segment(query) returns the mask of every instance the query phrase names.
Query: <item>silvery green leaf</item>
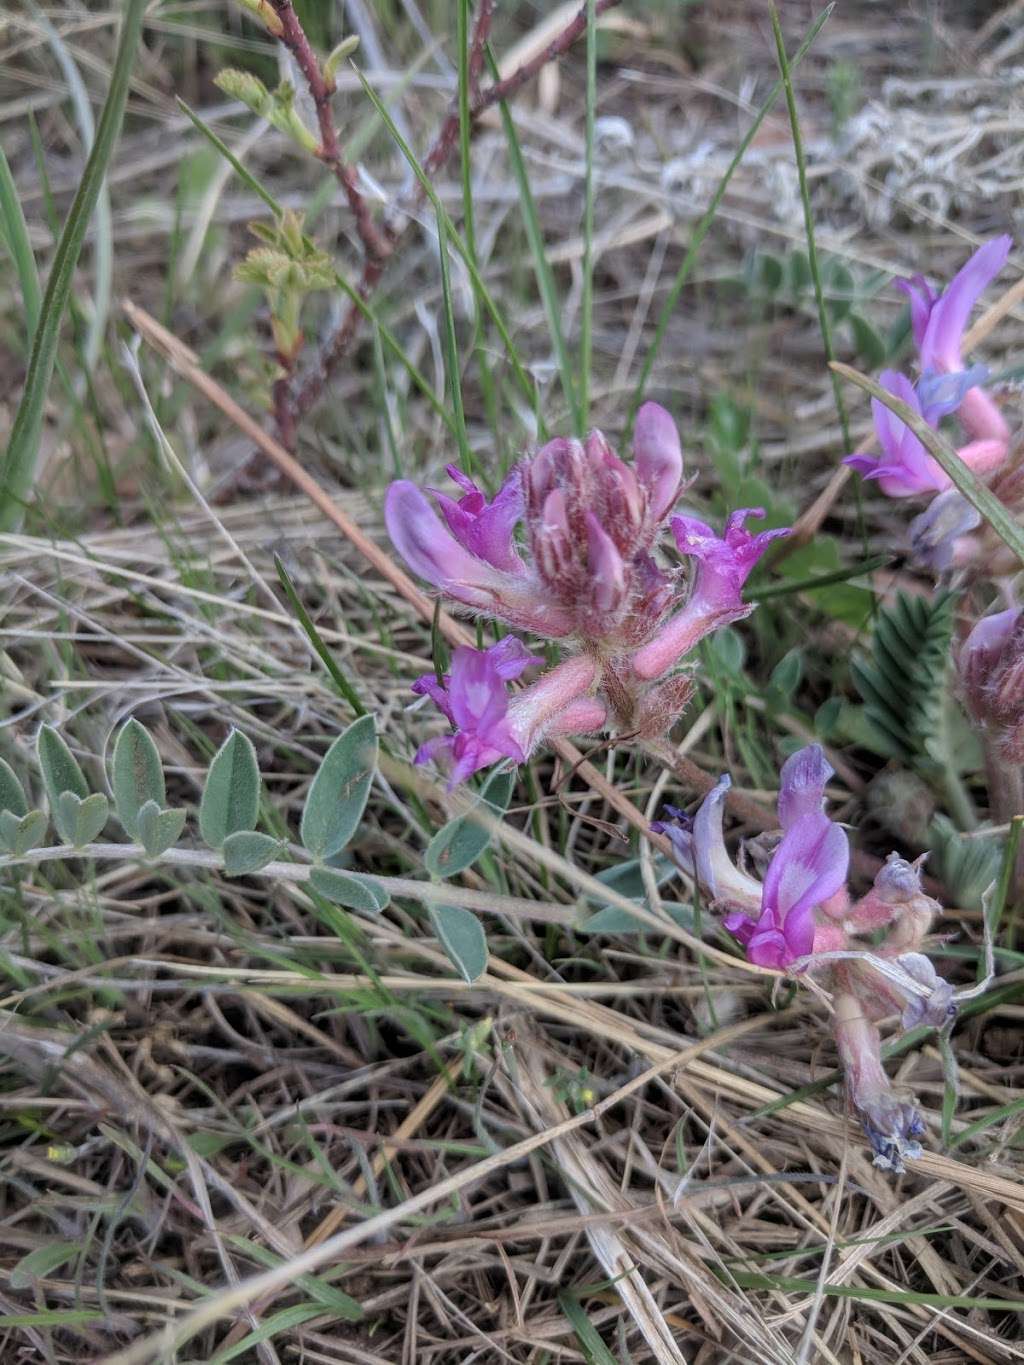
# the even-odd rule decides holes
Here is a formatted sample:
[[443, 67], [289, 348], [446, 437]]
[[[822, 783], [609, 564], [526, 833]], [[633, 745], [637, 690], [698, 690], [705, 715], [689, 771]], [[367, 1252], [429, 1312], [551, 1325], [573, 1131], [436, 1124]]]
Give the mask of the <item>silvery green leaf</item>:
[[7, 811], [20, 818], [26, 814], [28, 809], [27, 800], [22, 785], [11, 767], [4, 760], [0, 759], [0, 811]]
[[245, 830], [241, 830], [227, 835], [223, 842], [224, 870], [227, 876], [240, 876], [257, 872], [267, 865], [281, 850], [281, 842], [266, 834]]
[[333, 868], [317, 867], [312, 869], [310, 881], [313, 888], [331, 902], [352, 909], [376, 914], [388, 905], [390, 898], [386, 890], [371, 878]]
[[359, 825], [368, 797], [377, 759], [378, 744], [373, 716], [363, 716], [351, 724], [331, 745], [309, 789], [300, 824], [302, 843], [315, 859], [325, 859], [333, 856], [346, 846]]
[[58, 832], [65, 841], [77, 848], [92, 842], [104, 827], [109, 815], [109, 802], [102, 793], [94, 793], [83, 800], [71, 791], [64, 791], [58, 799], [53, 815]]
[[184, 827], [187, 812], [181, 808], [161, 810], [155, 800], [147, 800], [138, 811], [135, 821], [137, 836], [149, 856], [158, 856], [175, 844]]
[[42, 810], [30, 810], [20, 818], [10, 811], [0, 811], [0, 842], [12, 856], [22, 856], [40, 844], [44, 838], [47, 826], [47, 816]]
[[46, 724], [40, 728], [37, 743], [37, 755], [51, 809], [55, 810], [61, 794], [68, 791], [83, 799], [88, 795], [88, 787], [82, 770], [64, 740], [56, 730]]
[[[433, 836], [424, 854], [424, 861], [428, 871], [434, 876], [444, 878], [456, 875], [471, 865], [486, 850], [491, 838], [490, 831], [469, 812], [449, 822]], [[515, 782], [515, 770], [492, 773], [481, 793], [477, 804], [484, 812], [500, 818], [507, 808]]]
[[114, 747], [111, 784], [118, 817], [128, 835], [142, 840], [138, 825], [141, 808], [151, 801], [161, 811], [166, 801], [164, 778], [161, 761], [155, 743], [141, 724], [132, 717], [121, 729]]
[[482, 925], [476, 915], [463, 907], [437, 905], [430, 908], [429, 915], [436, 934], [449, 959], [466, 982], [471, 983], [478, 979], [486, 969], [488, 953], [486, 938]]
[[253, 829], [258, 816], [261, 782], [255, 751], [251, 742], [241, 731], [233, 730], [212, 760], [204, 788], [199, 809], [199, 826], [202, 839], [213, 848], [220, 848], [229, 835]]

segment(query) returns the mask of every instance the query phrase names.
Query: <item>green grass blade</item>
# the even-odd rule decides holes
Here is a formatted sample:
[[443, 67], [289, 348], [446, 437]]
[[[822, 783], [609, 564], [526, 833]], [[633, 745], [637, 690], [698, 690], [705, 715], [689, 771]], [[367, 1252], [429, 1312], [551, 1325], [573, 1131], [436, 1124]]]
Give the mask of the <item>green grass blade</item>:
[[[792, 77], [792, 67], [787, 56], [777, 8], [772, 3], [770, 13], [780, 73], [785, 93], [803, 212], [808, 262], [813, 285], [823, 347], [827, 361], [832, 362], [835, 357], [830, 320], [825, 300], [817, 251], [813, 214], [811, 208], [805, 157]], [[839, 379], [833, 372], [831, 381], [845, 450], [852, 450], [848, 417]]]
[[760, 601], [824, 587], [839, 582], [844, 582], [864, 575], [894, 562], [894, 556], [886, 553], [880, 553], [851, 566], [832, 571], [828, 573], [792, 582], [773, 583], [763, 588], [756, 588], [745, 593], [745, 600]]
[[[715, 191], [708, 208], [695, 229], [689, 245], [663, 306], [631, 400], [627, 421], [627, 432], [631, 430], [637, 409], [644, 399], [646, 387], [677, 304], [689, 277], [701, 246], [716, 216], [731, 179], [783, 89], [781, 78], [773, 86], [739, 145]], [[834, 9], [835, 4], [833, 0], [817, 18], [789, 63], [790, 73], [800, 64]]]
[[443, 217], [449, 238], [466, 265], [474, 290], [494, 322], [507, 353], [518, 385], [526, 398], [533, 404], [535, 397], [534, 387], [522, 364], [507, 325], [476, 265], [466, 245], [453, 223], [423, 167], [397, 127], [387, 108], [363, 73], [356, 67], [356, 73], [367, 96], [372, 102], [385, 126], [412, 170], [437, 216]]
[[584, 436], [589, 420], [592, 358], [594, 197], [594, 170], [595, 115], [597, 96], [596, 65], [596, 13], [595, 0], [586, 0], [586, 98], [585, 121], [585, 176], [584, 199], [582, 281], [578, 402], [580, 426], [578, 434]]
[[[519, 194], [523, 217], [538, 286], [547, 319], [565, 401], [577, 433], [582, 435], [582, 417], [574, 384], [572, 367], [561, 324], [559, 300], [552, 270], [547, 258], [536, 205], [514, 123], [506, 101], [499, 101], [499, 109], [513, 173]], [[498, 78], [497, 65], [488, 49], [488, 61], [494, 79]]]
[[[986, 910], [988, 932], [993, 942], [997, 940], [1013, 882], [1024, 826], [1024, 816], [1018, 815], [1012, 818], [1004, 850], [1000, 873], [992, 903]], [[985, 964], [979, 959], [977, 970], [977, 982], [984, 980]]]
[[963, 461], [949, 442], [906, 404], [885, 389], [878, 383], [849, 366], [839, 362], [832, 362], [833, 371], [876, 398], [909, 427], [971, 505], [976, 509], [1019, 560], [1024, 564], [1024, 531], [1001, 501], [983, 484]]
[[471, 476], [474, 472], [472, 453], [469, 447], [461, 386], [461, 371], [452, 297], [448, 251], [448, 234], [443, 213], [436, 218], [442, 291], [442, 344], [448, 389], [455, 421], [456, 437], [459, 449], [460, 464], [464, 471]]
[[58, 243], [47, 284], [30, 355], [24, 391], [16, 413], [8, 447], [0, 466], [0, 531], [15, 531], [20, 527], [33, 482], [40, 443], [45, 403], [56, 358], [63, 315], [72, 289], [74, 273], [86, 233], [121, 126], [129, 85], [129, 79], [147, 0], [126, 0], [119, 42], [107, 96], [92, 149]]
[[890, 1290], [847, 1284], [819, 1284], [816, 1280], [769, 1276], [733, 1270], [729, 1275], [741, 1288], [766, 1289], [806, 1294], [822, 1293], [827, 1296], [845, 1298], [867, 1302], [926, 1306], [942, 1309], [958, 1308], [997, 1312], [1012, 1313], [1024, 1311], [1024, 1301], [1007, 1298], [984, 1298], [965, 1295], [950, 1295], [909, 1290]]
[[259, 197], [276, 216], [280, 216], [283, 211], [281, 204], [244, 165], [213, 130], [185, 101], [178, 97], [176, 102], [195, 127], [230, 165], [243, 183]]
[[339, 668], [304, 606], [280, 557], [275, 554], [274, 561], [279, 580], [303, 630], [342, 697], [349, 703], [356, 717], [367, 715], [366, 710], [352, 685]]
[[6, 157], [0, 147], [0, 233], [11, 257], [19, 281], [26, 322], [26, 352], [30, 348], [37, 326], [41, 301], [41, 289], [36, 263], [16, 186]]
[[615, 1359], [600, 1336], [579, 1300], [570, 1293], [561, 1293], [558, 1298], [559, 1306], [571, 1325], [587, 1365], [616, 1365]]

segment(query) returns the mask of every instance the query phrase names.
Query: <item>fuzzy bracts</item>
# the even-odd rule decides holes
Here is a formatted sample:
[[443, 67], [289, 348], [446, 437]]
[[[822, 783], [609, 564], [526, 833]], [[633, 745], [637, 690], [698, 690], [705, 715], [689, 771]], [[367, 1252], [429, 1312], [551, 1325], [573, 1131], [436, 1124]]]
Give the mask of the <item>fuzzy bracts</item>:
[[[583, 440], [558, 436], [513, 468], [492, 500], [458, 467], [447, 466], [459, 495], [431, 489], [433, 498], [407, 479], [392, 483], [385, 502], [385, 520], [393, 543], [410, 568], [452, 602], [564, 647], [562, 662], [513, 695], [508, 685], [541, 659], [508, 639], [486, 651], [456, 650], [448, 678], [422, 677], [414, 690], [431, 697], [452, 725], [453, 733], [422, 746], [416, 761], [441, 760], [454, 783], [503, 758], [522, 763], [547, 737], [589, 733], [611, 724], [627, 734], [663, 735], [684, 707], [692, 689], [688, 675], [672, 672], [706, 635], [754, 610], [741, 596], [747, 578], [780, 529], [753, 534], [745, 525], [760, 509], [733, 512], [721, 536], [697, 518], [671, 515], [684, 484], [682, 451], [676, 426], [665, 409], [648, 402], [637, 411], [632, 466], [621, 460], [598, 430]], [[666, 528], [671, 530], [678, 553], [695, 567], [688, 578], [658, 556]]]

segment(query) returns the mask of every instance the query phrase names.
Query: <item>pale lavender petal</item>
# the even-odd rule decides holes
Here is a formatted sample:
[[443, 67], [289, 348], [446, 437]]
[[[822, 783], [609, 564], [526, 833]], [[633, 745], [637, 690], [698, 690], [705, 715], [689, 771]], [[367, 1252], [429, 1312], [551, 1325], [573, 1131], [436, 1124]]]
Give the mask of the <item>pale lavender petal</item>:
[[773, 924], [784, 934], [794, 959], [809, 954], [813, 949], [815, 908], [845, 886], [849, 861], [849, 844], [845, 831], [822, 813], [803, 815], [789, 827], [771, 860], [764, 881], [763, 907], [771, 914]]
[[786, 761], [781, 771], [778, 810], [780, 824], [785, 831], [799, 818], [806, 815], [819, 815], [822, 811], [826, 784], [834, 774], [834, 770], [828, 762], [820, 745], [812, 744], [792, 754]]
[[398, 480], [390, 485], [385, 499], [384, 513], [387, 529], [395, 548], [413, 571], [437, 587], [444, 587], [453, 582], [471, 584], [486, 579], [486, 566], [462, 546], [445, 527], [422, 490], [410, 481]]
[[911, 278], [898, 278], [893, 283], [907, 296], [910, 305], [911, 323], [915, 344], [920, 348], [924, 339], [932, 308], [938, 297], [923, 276], [919, 274]]
[[909, 528], [910, 541], [914, 558], [937, 574], [945, 573], [954, 564], [958, 541], [981, 524], [981, 514], [954, 488], [950, 488], [933, 499], [926, 510], [911, 521]]
[[504, 680], [515, 680], [529, 667], [542, 664], [544, 660], [542, 656], [532, 654], [518, 637], [509, 634], [486, 651], [498, 676]]
[[917, 385], [917, 396], [922, 414], [930, 425], [936, 425], [939, 418], [954, 412], [960, 407], [968, 390], [987, 383], [990, 373], [988, 366], [977, 364], [966, 369], [946, 373], [930, 371], [923, 374]]
[[677, 498], [682, 478], [683, 462], [680, 439], [676, 425], [669, 413], [655, 402], [647, 402], [640, 407], [636, 416], [633, 445], [636, 468], [640, 481], [647, 490], [651, 517], [659, 522], [671, 509]]
[[504, 718], [509, 707], [505, 680], [487, 651], [479, 651], [468, 646], [461, 646], [453, 652], [449, 688], [449, 697], [454, 723], [461, 729], [477, 731], [484, 734]]
[[920, 344], [920, 357], [922, 369], [958, 370], [963, 368], [961, 345], [967, 322], [980, 296], [1005, 265], [1013, 240], [1005, 234], [987, 243], [972, 255], [932, 307], [925, 332]]

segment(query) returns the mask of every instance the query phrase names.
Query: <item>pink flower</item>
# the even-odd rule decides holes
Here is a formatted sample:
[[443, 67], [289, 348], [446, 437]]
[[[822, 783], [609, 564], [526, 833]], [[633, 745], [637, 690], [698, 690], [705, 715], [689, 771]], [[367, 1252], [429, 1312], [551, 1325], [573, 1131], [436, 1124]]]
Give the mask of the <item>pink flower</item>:
[[681, 516], [673, 518], [671, 525], [680, 553], [696, 559], [698, 567], [689, 599], [684, 609], [669, 621], [633, 658], [633, 670], [641, 680], [658, 677], [694, 648], [701, 638], [713, 630], [749, 615], [755, 608], [742, 600], [742, 589], [751, 572], [772, 541], [790, 534], [789, 529], [768, 530], [755, 535], [746, 530], [744, 523], [748, 517], [765, 515], [762, 509], [742, 509], [728, 517], [723, 537], [718, 537], [709, 526], [695, 518]]
[[450, 530], [461, 545], [478, 558], [498, 569], [521, 574], [527, 571], [515, 546], [514, 531], [523, 514], [522, 472], [517, 468], [509, 474], [495, 498], [490, 503], [477, 485], [453, 463], [445, 468], [451, 479], [465, 491], [458, 501], [439, 490], [432, 490]]
[[[515, 555], [504, 539], [515, 498], [508, 494], [496, 512], [501, 494], [489, 508], [477, 505], [478, 491], [467, 495], [471, 508], [450, 501], [444, 510], [450, 526], [445, 526], [421, 489], [407, 480], [399, 480], [389, 486], [384, 509], [386, 526], [395, 547], [412, 570], [458, 602], [551, 638], [559, 638], [571, 632], [572, 617], [545, 597], [536, 578], [521, 565], [510, 569], [494, 562], [494, 555], [507, 564]], [[452, 522], [458, 527], [458, 538], [450, 528]]]
[[[887, 496], [899, 498], [930, 492], [941, 492], [952, 487], [952, 481], [906, 424], [878, 399], [871, 399], [876, 434], [883, 453], [880, 459], [858, 454], [849, 455], [843, 460], [868, 480], [878, 480], [882, 490]], [[905, 375], [889, 370], [880, 374], [880, 383], [889, 392], [904, 402], [932, 426], [959, 396], [940, 396], [931, 407], [923, 409], [919, 393]], [[985, 473], [997, 467], [1007, 455], [1005, 441], [986, 439], [972, 442], [958, 450], [959, 457], [977, 473]]]
[[824, 788], [832, 772], [819, 745], [811, 745], [790, 757], [782, 769], [778, 807], [783, 836], [772, 856], [762, 883], [735, 868], [725, 848], [722, 827], [722, 806], [730, 784], [728, 777], [721, 779], [704, 800], [690, 830], [685, 820], [672, 825], [663, 822], [654, 827], [670, 835], [680, 862], [714, 904], [730, 909], [723, 923], [745, 947], [748, 958], [759, 965], [781, 969], [814, 951], [816, 911], [845, 888], [849, 859], [847, 834], [823, 813]]
[[[1012, 246], [1012, 238], [1003, 235], [987, 243], [974, 253], [941, 294], [936, 294], [922, 275], [895, 281], [910, 301], [912, 331], [919, 350], [922, 375], [955, 373], [964, 369], [962, 352], [963, 338], [970, 316], [981, 294], [1002, 270]], [[977, 440], [1009, 441], [1009, 429], [997, 406], [979, 385], [965, 391], [958, 415], [968, 433]]]
[[477, 771], [506, 758], [522, 764], [542, 739], [599, 729], [605, 722], [605, 705], [587, 694], [597, 680], [597, 664], [584, 656], [574, 656], [555, 667], [527, 688], [510, 698], [507, 685], [529, 667], [544, 662], [540, 657], [530, 655], [519, 639], [509, 636], [485, 651], [462, 645], [453, 652], [450, 672], [441, 684], [433, 673], [424, 675], [413, 684], [413, 692], [430, 697], [455, 728], [453, 734], [432, 739], [420, 747], [415, 759], [417, 765], [435, 759], [449, 768], [449, 790]]

